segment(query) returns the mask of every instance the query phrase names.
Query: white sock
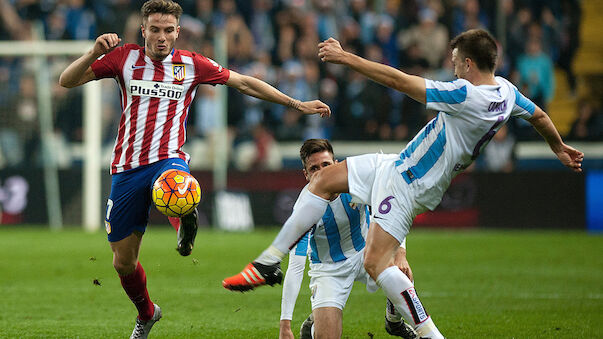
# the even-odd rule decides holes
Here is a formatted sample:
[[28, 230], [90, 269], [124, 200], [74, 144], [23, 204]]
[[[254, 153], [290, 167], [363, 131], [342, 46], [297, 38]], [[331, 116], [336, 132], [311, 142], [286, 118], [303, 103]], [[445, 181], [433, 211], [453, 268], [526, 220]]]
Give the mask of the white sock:
[[322, 198], [307, 190], [298, 198], [297, 205], [290, 216], [286, 221], [270, 247], [261, 254], [255, 261], [265, 265], [272, 265], [281, 262], [284, 257], [298, 240], [315, 224], [322, 218], [327, 208], [329, 201]]
[[386, 319], [391, 322], [401, 322], [402, 320], [402, 314], [399, 312], [397, 310], [393, 304], [389, 299], [387, 299], [386, 308]]
[[377, 283], [385, 293], [388, 298], [394, 305], [397, 311], [401, 313], [402, 317], [416, 330], [420, 337], [425, 337], [433, 339], [442, 339], [444, 338], [439, 331], [424, 308], [419, 299], [412, 283], [405, 274], [395, 266], [391, 266], [384, 270], [377, 278]]

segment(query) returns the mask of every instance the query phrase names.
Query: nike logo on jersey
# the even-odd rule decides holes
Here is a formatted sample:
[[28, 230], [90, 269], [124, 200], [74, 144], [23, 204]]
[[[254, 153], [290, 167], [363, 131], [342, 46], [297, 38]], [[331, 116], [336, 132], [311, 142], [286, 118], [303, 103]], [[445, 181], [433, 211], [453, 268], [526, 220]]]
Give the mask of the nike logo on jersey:
[[187, 167], [183, 165], [178, 163], [172, 163], [171, 165], [176, 166], [183, 167], [181, 168], [185, 168]]
[[184, 186], [182, 187], [178, 187], [178, 192], [180, 195], [184, 195], [189, 188], [191, 181], [191, 179], [189, 178], [187, 178], [184, 183]]
[[145, 65], [139, 66], [133, 65], [131, 66], [133, 70], [144, 68], [147, 66]]
[[373, 218], [378, 219], [386, 220], [385, 219], [385, 218], [375, 215], [374, 214]]

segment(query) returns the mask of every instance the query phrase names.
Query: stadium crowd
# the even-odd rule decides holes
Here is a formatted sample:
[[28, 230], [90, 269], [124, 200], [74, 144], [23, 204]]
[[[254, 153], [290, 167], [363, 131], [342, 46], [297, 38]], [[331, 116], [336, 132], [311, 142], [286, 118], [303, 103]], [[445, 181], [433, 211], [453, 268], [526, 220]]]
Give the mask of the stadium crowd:
[[[276, 141], [299, 141], [309, 138], [327, 138], [333, 140], [409, 140], [435, 112], [426, 111], [424, 106], [398, 92], [388, 89], [344, 68], [321, 63], [317, 57], [317, 44], [331, 36], [340, 40], [345, 49], [375, 61], [385, 63], [408, 72], [436, 80], [450, 80], [454, 78], [448, 45], [450, 38], [467, 29], [485, 27], [499, 39], [501, 60], [496, 73], [511, 79], [519, 89], [545, 110], [552, 99], [555, 85], [554, 67], [565, 70], [571, 90], [575, 92], [576, 82], [571, 65], [579, 45], [580, 5], [579, 0], [503, 0], [499, 10], [497, 1], [474, 0], [224, 0], [179, 0], [185, 14], [180, 20], [181, 32], [176, 47], [198, 52], [211, 58], [215, 58], [214, 43], [217, 33], [225, 33], [228, 53], [226, 67], [264, 80], [298, 100], [319, 99], [330, 105], [334, 116], [329, 120], [316, 116], [304, 116], [298, 111], [275, 105], [229, 90], [228, 109], [228, 125], [233, 145], [250, 140], [254, 143], [257, 153], [253, 166], [261, 167], [269, 147]], [[100, 33], [117, 31], [123, 42], [142, 44], [139, 8], [144, 1], [114, 0], [0, 0], [0, 40], [27, 40], [36, 38], [35, 27], [43, 27], [43, 38], [50, 40], [95, 39]], [[39, 140], [34, 75], [24, 58], [0, 57], [0, 83], [5, 84], [0, 91], [0, 153], [4, 165], [20, 165], [32, 160], [39, 151]], [[55, 119], [55, 138], [63, 144], [82, 140], [81, 90], [65, 90], [55, 83], [53, 91]], [[221, 105], [214, 87], [201, 86], [190, 112], [188, 126], [189, 139], [210, 136], [216, 123], [215, 112]], [[566, 138], [570, 140], [603, 140], [603, 115], [599, 98], [583, 100], [577, 108], [577, 118]], [[120, 111], [118, 94], [113, 88], [103, 91], [103, 102], [113, 103], [103, 106], [104, 142], [112, 145]], [[537, 137], [531, 128], [518, 120], [511, 122], [505, 136], [500, 137], [501, 147], [512, 151], [515, 140], [530, 140]], [[51, 68], [54, 78], [69, 61], [65, 58], [52, 58]]]

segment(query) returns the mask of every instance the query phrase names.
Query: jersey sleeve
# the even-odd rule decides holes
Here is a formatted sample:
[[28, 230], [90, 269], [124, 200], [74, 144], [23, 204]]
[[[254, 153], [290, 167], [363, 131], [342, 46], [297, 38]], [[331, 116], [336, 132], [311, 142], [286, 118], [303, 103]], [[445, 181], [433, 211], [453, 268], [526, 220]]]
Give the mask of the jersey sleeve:
[[[281, 315], [280, 320], [291, 320], [298, 295], [300, 290], [306, 263], [306, 256], [296, 255], [292, 250], [289, 255], [289, 263], [283, 284], [281, 308]], [[307, 240], [308, 233], [304, 236]]]
[[444, 82], [425, 79], [426, 85], [426, 108], [432, 110], [441, 111], [449, 114], [454, 115], [462, 111], [467, 99], [468, 92], [470, 88], [471, 84], [467, 81], [463, 79], [459, 79], [449, 82]]
[[536, 105], [529, 99], [519, 92], [517, 88], [513, 87], [514, 92], [515, 96], [515, 103], [511, 113], [513, 116], [520, 117], [524, 119], [528, 119], [532, 117], [534, 113]]
[[199, 54], [194, 54], [193, 58], [195, 66], [195, 82], [198, 84], [210, 84], [214, 85], [219, 84], [224, 84], [228, 80], [230, 75], [230, 71], [223, 67], [213, 60]]
[[109, 53], [103, 55], [96, 60], [92, 63], [91, 67], [97, 79], [112, 78], [116, 76], [121, 72], [120, 68], [122, 64], [122, 61], [125, 49], [125, 46], [120, 46], [115, 49]]

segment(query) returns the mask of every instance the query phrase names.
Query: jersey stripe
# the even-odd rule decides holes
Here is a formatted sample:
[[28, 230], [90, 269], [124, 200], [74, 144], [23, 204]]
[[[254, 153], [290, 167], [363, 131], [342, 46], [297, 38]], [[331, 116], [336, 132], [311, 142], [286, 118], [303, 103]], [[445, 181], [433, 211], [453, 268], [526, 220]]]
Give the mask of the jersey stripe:
[[340, 200], [343, 206], [348, 217], [350, 228], [350, 233], [353, 245], [356, 251], [359, 251], [363, 249], [365, 245], [365, 241], [362, 235], [362, 232], [360, 226], [361, 223], [359, 210], [353, 209], [350, 205], [351, 199], [351, 195], [343, 195]]
[[[145, 165], [149, 163], [149, 156], [151, 144], [157, 118], [157, 114], [159, 105], [161, 100], [158, 98], [150, 98], [149, 108], [147, 114], [146, 120], [144, 126], [144, 131], [142, 139], [142, 146], [139, 158], [139, 165]], [[164, 68], [162, 63], [156, 62], [154, 64], [155, 68], [154, 70], [153, 81], [164, 81]]]
[[311, 232], [307, 232], [299, 241], [297, 245], [296, 244], [295, 255], [303, 256], [306, 256], [307, 254], [308, 243], [309, 233]]
[[515, 88], [514, 87], [515, 97], [515, 104], [522, 108], [523, 109], [533, 115], [535, 110], [535, 104], [524, 96]]
[[452, 90], [440, 90], [436, 88], [426, 88], [426, 100], [429, 104], [429, 102], [444, 102], [450, 104], [457, 104], [465, 101], [467, 96], [467, 87], [465, 86], [460, 87], [460, 88]]
[[312, 263], [321, 263], [315, 237], [314, 236], [316, 228], [316, 226], [314, 226], [310, 232], [310, 236], [309, 241], [311, 249], [310, 260], [311, 258]]
[[445, 125], [443, 125], [442, 129], [438, 134], [436, 140], [432, 143], [427, 151], [424, 155], [415, 166], [410, 167], [407, 171], [403, 172], [402, 175], [406, 182], [410, 184], [414, 180], [422, 178], [435, 164], [439, 159], [443, 153], [446, 142]]
[[435, 127], [439, 119], [439, 115], [438, 115], [429, 123], [425, 127], [411, 142], [400, 154], [400, 159], [396, 161], [395, 166], [401, 165], [405, 159], [410, 158], [417, 148], [430, 133]]
[[337, 262], [345, 260], [346, 258], [343, 254], [340, 241], [341, 237], [339, 233], [338, 226], [331, 206], [327, 206], [327, 209], [325, 213], [322, 218], [323, 223], [329, 246], [329, 252], [333, 262]]

